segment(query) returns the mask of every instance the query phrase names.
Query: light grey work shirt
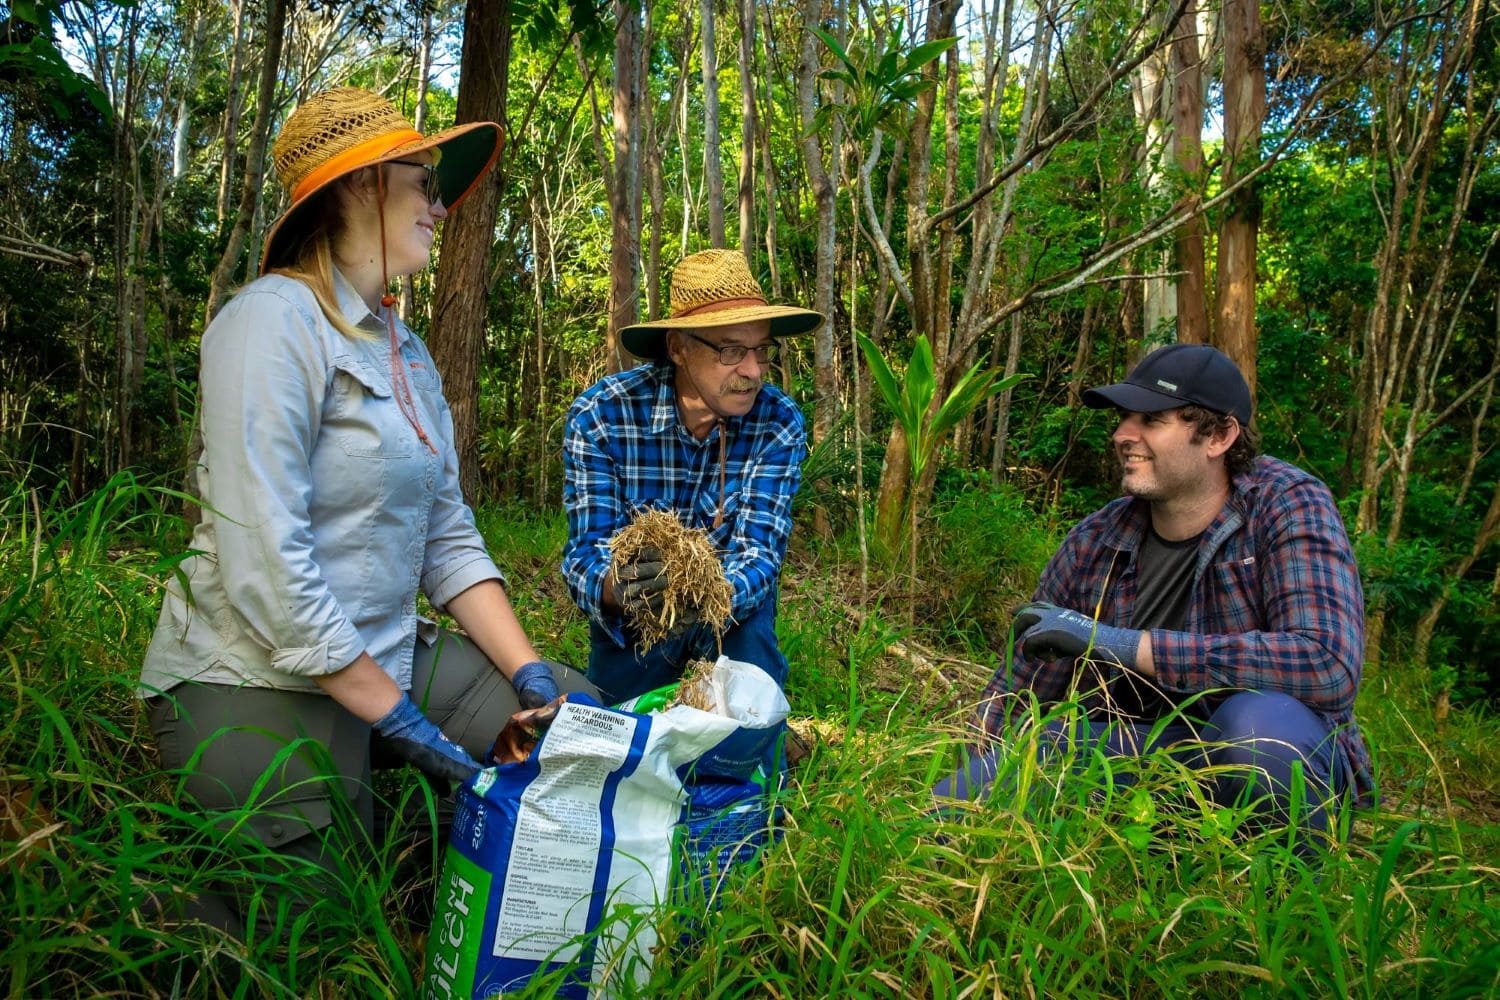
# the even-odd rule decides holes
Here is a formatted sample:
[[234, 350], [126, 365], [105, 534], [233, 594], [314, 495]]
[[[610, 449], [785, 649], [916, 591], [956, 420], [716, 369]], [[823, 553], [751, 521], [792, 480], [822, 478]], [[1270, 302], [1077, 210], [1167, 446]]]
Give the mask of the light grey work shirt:
[[338, 303], [347, 319], [373, 334], [369, 340], [351, 340], [328, 323], [309, 288], [295, 279], [271, 274], [246, 286], [217, 315], [202, 337], [200, 385], [204, 451], [195, 475], [205, 505], [180, 576], [168, 581], [161, 615], [145, 658], [140, 693], [157, 694], [185, 680], [317, 692], [313, 677], [338, 671], [367, 651], [403, 690], [410, 687], [416, 624], [415, 596], [419, 586], [436, 608], [480, 581], [502, 579], [461, 496], [451, 417], [431, 355], [423, 342], [397, 319], [397, 341], [418, 417], [436, 452], [421, 441], [392, 394], [390, 333], [341, 275], [336, 275]]

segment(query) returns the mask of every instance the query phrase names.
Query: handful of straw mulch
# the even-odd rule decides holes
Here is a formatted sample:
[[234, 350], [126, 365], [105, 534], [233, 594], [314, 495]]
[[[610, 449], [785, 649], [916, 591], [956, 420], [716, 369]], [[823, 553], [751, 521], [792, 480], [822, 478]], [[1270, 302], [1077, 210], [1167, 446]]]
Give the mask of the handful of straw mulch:
[[721, 636], [731, 615], [733, 591], [725, 576], [712, 542], [704, 530], [686, 527], [673, 512], [653, 509], [639, 512], [632, 522], [618, 531], [610, 541], [612, 567], [617, 571], [640, 555], [642, 550], [655, 547], [661, 554], [667, 581], [659, 611], [639, 613], [632, 609], [626, 611], [629, 623], [639, 635], [642, 651], [647, 650], [671, 634], [679, 619], [690, 609], [696, 609], [702, 622], [712, 626], [716, 636]]

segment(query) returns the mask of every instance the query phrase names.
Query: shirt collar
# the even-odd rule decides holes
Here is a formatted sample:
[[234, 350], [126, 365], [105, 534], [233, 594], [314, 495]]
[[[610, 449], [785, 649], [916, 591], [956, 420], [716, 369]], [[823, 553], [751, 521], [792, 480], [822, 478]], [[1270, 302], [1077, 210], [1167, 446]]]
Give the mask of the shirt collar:
[[[1139, 498], [1130, 497], [1123, 515], [1108, 524], [1101, 538], [1102, 543], [1115, 550], [1132, 551], [1138, 549], [1150, 525], [1150, 503]], [[1252, 475], [1242, 475], [1232, 480], [1230, 496], [1200, 537], [1208, 541], [1210, 549], [1215, 548], [1225, 535], [1244, 521], [1249, 505], [1249, 495], [1258, 485]]]
[[[336, 304], [347, 321], [365, 331], [383, 336], [387, 333], [383, 315], [373, 314], [357, 291], [336, 266], [332, 269]], [[404, 323], [399, 320], [395, 323], [398, 343], [402, 343], [407, 339], [408, 333]]]
[[[695, 439], [682, 423], [676, 400], [675, 369], [670, 365], [652, 364], [652, 375], [656, 383], [655, 395], [650, 409], [650, 425], [653, 433], [666, 433], [675, 426], [679, 428], [682, 436], [700, 445], [713, 440], [716, 429], [732, 430], [749, 417], [721, 417], [703, 440]], [[761, 402], [759, 395], [750, 413], [755, 413]]]
[[666, 433], [679, 419], [675, 397], [675, 389], [671, 377], [673, 370], [670, 366], [652, 364], [652, 375], [656, 384], [655, 396], [651, 409], [651, 430], [656, 433]]

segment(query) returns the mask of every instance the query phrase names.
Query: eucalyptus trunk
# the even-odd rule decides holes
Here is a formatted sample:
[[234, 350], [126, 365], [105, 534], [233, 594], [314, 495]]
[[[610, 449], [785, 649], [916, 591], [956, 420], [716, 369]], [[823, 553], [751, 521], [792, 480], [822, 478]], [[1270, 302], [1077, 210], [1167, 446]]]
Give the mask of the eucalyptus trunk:
[[755, 0], [737, 0], [740, 30], [739, 49], [739, 72], [741, 87], [741, 150], [738, 193], [739, 246], [754, 273], [757, 266], [756, 214], [755, 209], [755, 167], [757, 148], [757, 116], [754, 60], [756, 41], [756, 23]]
[[640, 111], [640, 93], [641, 25], [642, 11], [630, 0], [616, 0], [615, 9], [617, 19], [613, 113], [613, 151], [612, 180], [610, 186], [612, 220], [609, 323], [607, 334], [607, 364], [610, 371], [620, 371], [634, 362], [619, 341], [618, 330], [637, 322], [639, 317], [639, 247], [640, 149], [637, 122]]
[[[1177, 203], [1185, 208], [1194, 208], [1200, 202], [1203, 167], [1201, 132], [1204, 107], [1203, 53], [1199, 45], [1199, 26], [1195, 1], [1191, 1], [1179, 20], [1170, 50], [1172, 126], [1172, 159], [1183, 190]], [[1194, 213], [1177, 232], [1174, 248], [1176, 276], [1176, 332], [1178, 343], [1208, 343], [1209, 333], [1206, 292], [1205, 227], [1202, 215]]]
[[246, 27], [246, 0], [232, 0], [232, 25], [230, 51], [226, 80], [226, 93], [222, 124], [222, 149], [218, 190], [216, 202], [216, 223], [222, 227], [230, 211], [230, 200], [232, 196], [240, 119], [243, 107], [243, 69]]
[[[413, 114], [413, 123], [417, 132], [425, 132], [427, 116], [427, 102], [431, 71], [433, 36], [431, 11], [422, 11], [416, 70], [416, 93]], [[404, 321], [411, 323], [414, 319], [415, 280], [413, 275], [405, 275], [400, 281], [401, 290], [399, 312]]]
[[[797, 73], [797, 88], [802, 158], [812, 192], [816, 221], [814, 252], [815, 275], [812, 307], [824, 317], [813, 333], [814, 368], [813, 439], [815, 446], [827, 440], [835, 427], [839, 405], [839, 382], [835, 368], [834, 313], [836, 278], [835, 242], [837, 230], [836, 202], [837, 187], [824, 156], [823, 147], [814, 126], [819, 66], [817, 40], [810, 28], [822, 22], [822, 0], [804, 0], [803, 29]], [[829, 145], [835, 170], [842, 137], [840, 120], [835, 118]], [[822, 536], [832, 533], [825, 512], [819, 509], [814, 514], [815, 528]]]
[[287, 0], [268, 0], [266, 11], [265, 43], [256, 100], [256, 114], [252, 125], [250, 142], [246, 153], [243, 180], [234, 222], [222, 254], [211, 275], [205, 325], [209, 322], [229, 297], [233, 276], [251, 230], [263, 181], [265, 155], [268, 144], [277, 82], [286, 32]]
[[[484, 176], [457, 212], [445, 224], [435, 285], [432, 327], [429, 341], [435, 362], [443, 378], [445, 393], [451, 413], [464, 493], [471, 501], [477, 500], [480, 468], [477, 441], [478, 371], [488, 327], [489, 261], [494, 239], [501, 170], [498, 165]], [[512, 33], [510, 0], [470, 0], [466, 8], [455, 123], [487, 120], [505, 122]]]
[[724, 201], [720, 141], [720, 100], [716, 41], [714, 0], [700, 0], [702, 52], [702, 73], [704, 116], [704, 162], [705, 194], [709, 218], [709, 239], [712, 248], [724, 248], [726, 244], [725, 234]]
[[[1223, 11], [1224, 166], [1222, 183], [1227, 188], [1259, 164], [1261, 129], [1266, 110], [1265, 38], [1261, 23], [1259, 0], [1224, 0]], [[1243, 187], [1231, 198], [1222, 219], [1218, 238], [1215, 345], [1234, 361], [1244, 375], [1254, 399], [1256, 384], [1257, 331], [1255, 322], [1256, 248], [1261, 203], [1254, 183]]]

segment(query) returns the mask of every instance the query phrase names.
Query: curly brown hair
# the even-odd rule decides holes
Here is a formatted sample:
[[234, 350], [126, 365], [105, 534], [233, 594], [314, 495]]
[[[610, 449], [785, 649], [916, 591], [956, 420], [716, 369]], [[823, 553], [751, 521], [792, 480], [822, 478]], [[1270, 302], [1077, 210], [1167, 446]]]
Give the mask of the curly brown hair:
[[[1225, 467], [1231, 481], [1239, 475], [1249, 471], [1258, 453], [1258, 442], [1256, 433], [1247, 425], [1239, 423], [1239, 434], [1225, 455]], [[1231, 422], [1238, 423], [1236, 417], [1194, 405], [1187, 405], [1178, 410], [1183, 420], [1194, 425], [1193, 443], [1199, 443], [1204, 439], [1227, 430]]]

